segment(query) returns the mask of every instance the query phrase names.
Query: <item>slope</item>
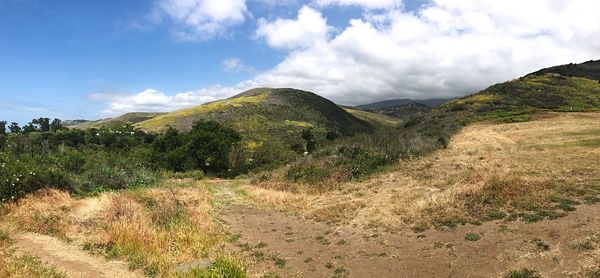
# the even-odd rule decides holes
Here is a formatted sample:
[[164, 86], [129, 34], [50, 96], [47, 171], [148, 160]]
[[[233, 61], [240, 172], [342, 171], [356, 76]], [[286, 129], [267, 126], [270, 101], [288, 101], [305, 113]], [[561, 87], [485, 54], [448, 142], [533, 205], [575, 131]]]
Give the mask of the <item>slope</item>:
[[542, 75], [550, 73], [554, 73], [569, 77], [580, 77], [595, 80], [600, 80], [600, 60], [596, 61], [592, 60], [579, 64], [572, 64], [574, 63], [564, 65], [556, 66], [540, 70], [536, 72], [529, 74], [532, 75]]
[[113, 118], [104, 119], [96, 121], [86, 121], [82, 120], [68, 121], [73, 123], [70, 127], [83, 128], [99, 128], [104, 127], [109, 128], [118, 126], [122, 126], [128, 124], [135, 124], [164, 114], [166, 113], [154, 112], [130, 112], [117, 117]]
[[136, 126], [146, 131], [159, 132], [171, 127], [183, 130], [190, 129], [194, 122], [200, 120], [213, 120], [233, 128], [243, 134], [247, 140], [263, 141], [267, 138], [272, 137], [283, 139], [297, 135], [300, 130], [312, 127], [317, 132], [323, 133], [330, 129], [345, 135], [350, 135], [358, 132], [370, 130], [371, 124], [350, 114], [332, 102], [313, 93], [289, 88], [274, 89], [270, 88], [256, 88], [230, 98], [176, 111], [136, 124]]

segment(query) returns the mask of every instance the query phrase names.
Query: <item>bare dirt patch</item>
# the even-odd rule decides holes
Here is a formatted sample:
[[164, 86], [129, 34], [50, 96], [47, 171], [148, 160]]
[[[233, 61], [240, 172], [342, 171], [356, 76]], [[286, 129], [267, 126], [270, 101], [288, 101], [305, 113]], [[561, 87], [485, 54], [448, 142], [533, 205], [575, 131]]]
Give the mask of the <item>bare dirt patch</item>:
[[273, 210], [242, 205], [234, 205], [223, 210], [221, 217], [237, 240], [228, 247], [242, 254], [251, 276], [276, 275], [283, 277], [503, 277], [510, 271], [525, 268], [536, 270], [545, 277], [582, 277], [597, 270], [600, 261], [599, 250], [592, 244], [584, 243], [600, 231], [600, 205], [586, 206], [560, 220], [543, 221], [532, 224], [498, 221], [485, 223], [479, 226], [467, 225], [444, 231], [432, 229], [420, 234], [408, 229], [394, 233], [356, 228], [346, 225], [334, 225], [284, 214]]

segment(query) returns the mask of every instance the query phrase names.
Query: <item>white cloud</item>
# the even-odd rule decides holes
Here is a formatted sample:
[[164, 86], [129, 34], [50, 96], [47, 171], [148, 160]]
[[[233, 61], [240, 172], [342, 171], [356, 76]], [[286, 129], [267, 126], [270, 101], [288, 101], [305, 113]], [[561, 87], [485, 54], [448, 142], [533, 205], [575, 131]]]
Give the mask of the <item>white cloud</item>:
[[167, 19], [174, 23], [173, 31], [174, 35], [178, 40], [189, 41], [205, 40], [225, 34], [228, 27], [240, 24], [244, 22], [246, 18], [247, 9], [245, 0], [160, 0], [152, 14], [153, 21], [157, 23]]
[[368, 9], [378, 9], [399, 7], [403, 4], [401, 0], [314, 0], [315, 4], [319, 6], [330, 6], [334, 5], [343, 6], [359, 6]]
[[256, 34], [256, 38], [262, 38], [271, 46], [277, 48], [287, 48], [289, 49], [301, 47], [307, 47], [316, 43], [323, 42], [327, 39], [327, 36], [331, 28], [327, 24], [326, 19], [323, 18], [321, 13], [305, 5], [299, 10], [297, 19], [285, 19], [279, 18], [274, 21], [270, 22], [263, 18], [259, 19]]
[[[503, 1], [453, 0], [432, 0], [418, 11], [407, 12], [396, 5], [387, 5], [385, 9], [368, 11], [335, 32], [327, 23], [326, 15], [310, 7], [302, 7], [296, 19], [277, 19], [270, 21], [261, 18], [255, 35], [274, 48], [287, 50], [286, 57], [272, 69], [259, 73], [252, 79], [231, 87], [218, 86], [171, 96], [157, 91], [149, 91], [130, 96], [111, 97], [106, 112], [114, 114], [132, 111], [168, 111], [233, 95], [251, 87], [263, 86], [276, 87], [292, 87], [309, 90], [343, 104], [357, 104], [392, 98], [413, 98], [454, 97], [476, 92], [492, 84], [509, 80], [548, 66], [600, 58], [600, 1], [574, 0], [507, 0]], [[223, 61], [222, 67], [233, 71], [241, 69], [245, 66], [237, 57]], [[366, 8], [385, 1], [341, 1], [328, 1], [337, 5], [360, 2]]]
[[219, 86], [213, 86], [194, 91], [179, 93], [171, 96], [159, 91], [152, 89], [147, 89], [137, 94], [129, 95], [99, 93], [89, 94], [90, 99], [97, 101], [107, 101], [107, 108], [99, 113], [103, 116], [112, 116], [129, 112], [166, 112], [175, 110], [225, 98], [235, 95], [254, 86], [253, 82], [244, 82], [234, 86], [229, 87]]
[[221, 67], [224, 71], [232, 73], [241, 72], [246, 72], [251, 73], [256, 71], [253, 67], [245, 65], [241, 59], [235, 57], [231, 57], [227, 59], [226, 59], [221, 62]]
[[[423, 98], [457, 96], [475, 92], [494, 83], [512, 79], [543, 67], [572, 62], [579, 62], [600, 57], [600, 2], [580, 0], [483, 1], [469, 0], [454, 1], [446, 0], [434, 0], [419, 11], [411, 14], [395, 7], [377, 12], [371, 12], [351, 21], [343, 30], [322, 43], [305, 45], [305, 48], [291, 50], [286, 58], [274, 68], [258, 75], [255, 80], [260, 85], [294, 87], [310, 90], [342, 103], [354, 104], [383, 99], [400, 97]], [[279, 48], [290, 45], [271, 39], [275, 35], [266, 37], [269, 45]]]

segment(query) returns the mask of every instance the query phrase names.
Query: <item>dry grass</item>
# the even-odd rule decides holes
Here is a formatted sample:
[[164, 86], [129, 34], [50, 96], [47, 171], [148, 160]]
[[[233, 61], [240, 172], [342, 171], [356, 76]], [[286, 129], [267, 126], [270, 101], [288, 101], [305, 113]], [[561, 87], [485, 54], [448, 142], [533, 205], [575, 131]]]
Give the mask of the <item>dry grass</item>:
[[106, 247], [110, 256], [128, 258], [134, 268], [143, 268], [147, 274], [165, 274], [170, 272], [175, 265], [208, 256], [211, 249], [224, 239], [224, 233], [211, 215], [210, 196], [205, 187], [193, 187], [181, 188], [155, 189], [127, 193], [114, 196], [105, 210], [102, 219], [105, 232], [99, 239], [100, 245]]
[[17, 203], [7, 204], [2, 210], [4, 223], [8, 222], [13, 226], [22, 230], [32, 232], [66, 238], [73, 220], [69, 216], [75, 201], [67, 192], [51, 189], [44, 189], [28, 196]]
[[13, 246], [13, 241], [5, 230], [0, 230], [0, 277], [40, 277], [59, 278], [66, 277], [66, 275], [56, 269], [41, 262], [38, 258], [27, 255], [17, 255]]
[[[128, 260], [130, 269], [139, 269], [149, 276], [169, 277], [187, 274], [173, 272], [176, 266], [203, 258], [210, 258], [224, 264], [222, 266], [216, 265], [215, 271], [232, 271], [226, 267], [233, 266], [235, 273], [243, 273], [243, 267], [234, 259], [225, 255], [221, 248], [227, 238], [226, 232], [214, 217], [213, 201], [206, 185], [201, 182], [184, 182], [173, 181], [163, 187], [110, 193], [106, 193], [98, 197], [78, 200], [71, 198], [67, 193], [55, 190], [45, 190], [28, 196], [19, 203], [6, 206], [3, 210], [5, 214], [3, 222], [12, 224], [12, 229], [46, 234], [66, 239], [93, 253], [102, 254], [110, 258]], [[13, 260], [9, 265], [13, 268], [18, 266]]]
[[[495, 124], [481, 123], [466, 128], [453, 138], [449, 148], [419, 159], [400, 163], [393, 171], [379, 175], [367, 181], [346, 183], [337, 186], [342, 189], [324, 193], [297, 190], [293, 193], [274, 189], [284, 187], [261, 186], [250, 186], [246, 189], [257, 202], [317, 219], [351, 223], [362, 226], [396, 227], [406, 224], [416, 224], [426, 222], [449, 226], [464, 222], [494, 219], [505, 217], [519, 218], [529, 221], [558, 217], [578, 203], [596, 200], [596, 195], [600, 195], [600, 169], [596, 166], [600, 158], [600, 147], [590, 143], [600, 140], [600, 113], [550, 113], [530, 122], [507, 124]], [[343, 209], [331, 209], [346, 204], [362, 204], [349, 213]]]

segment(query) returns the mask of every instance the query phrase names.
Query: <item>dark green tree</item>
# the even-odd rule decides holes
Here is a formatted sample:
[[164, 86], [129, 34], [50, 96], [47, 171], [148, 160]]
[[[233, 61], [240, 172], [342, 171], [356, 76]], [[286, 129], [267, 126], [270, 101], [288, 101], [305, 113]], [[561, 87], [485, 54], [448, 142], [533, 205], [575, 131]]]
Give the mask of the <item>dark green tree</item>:
[[46, 132], [50, 131], [50, 119], [48, 118], [39, 118], [33, 120], [32, 123], [37, 124], [38, 130], [42, 132]]
[[33, 121], [28, 123], [27, 125], [23, 126], [22, 131], [24, 133], [29, 133], [38, 131], [37, 124], [37, 120], [33, 120]]
[[22, 130], [18, 123], [14, 122], [12, 122], [10, 126], [9, 124], [9, 129], [11, 133], [20, 133]]
[[339, 135], [336, 131], [330, 130], [326, 133], [326, 136], [325, 136], [327, 140], [334, 141], [339, 137]]
[[55, 132], [64, 128], [60, 119], [55, 118], [52, 122], [51, 122], [49, 127], [51, 131]]
[[314, 152], [316, 149], [316, 145], [317, 143], [314, 135], [312, 132], [312, 128], [310, 128], [302, 131], [302, 135], [301, 136], [306, 142], [306, 149], [309, 154]]
[[199, 121], [194, 124], [192, 129], [189, 133], [189, 140], [186, 146], [188, 153], [194, 162], [196, 169], [201, 169], [206, 172], [211, 172], [219, 174], [225, 174], [229, 169], [230, 164], [229, 155], [234, 146], [241, 141], [241, 135], [233, 129], [224, 126], [214, 121]]
[[174, 171], [182, 171], [189, 170], [186, 168], [191, 168], [189, 165], [187, 155], [184, 148], [187, 139], [184, 134], [180, 133], [177, 129], [171, 127], [163, 134], [159, 136], [154, 140], [152, 157], [155, 164], [159, 167], [168, 169]]
[[0, 135], [2, 135], [6, 134], [7, 130], [6, 131], [6, 126], [7, 122], [5, 121], [0, 121]]

